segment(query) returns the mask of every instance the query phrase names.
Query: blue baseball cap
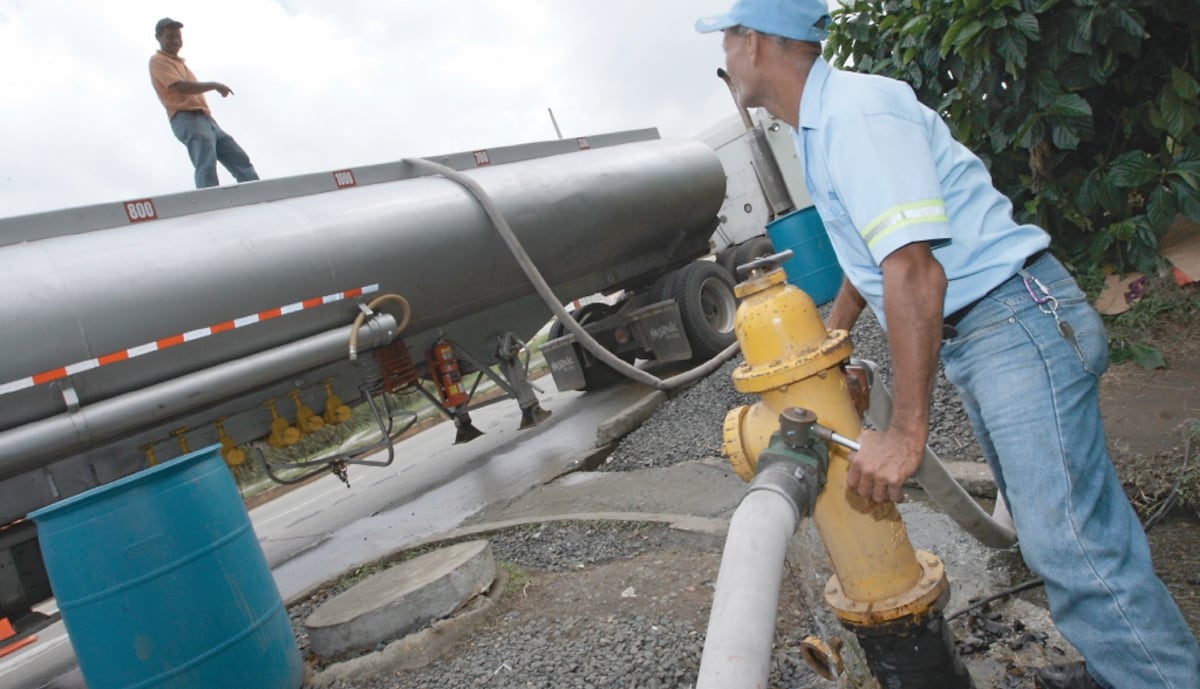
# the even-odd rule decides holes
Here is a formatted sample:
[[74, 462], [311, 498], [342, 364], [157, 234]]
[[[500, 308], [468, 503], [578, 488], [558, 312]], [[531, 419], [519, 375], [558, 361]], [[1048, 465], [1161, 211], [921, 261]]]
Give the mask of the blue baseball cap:
[[702, 33], [722, 31], [738, 25], [763, 33], [801, 41], [820, 42], [828, 36], [828, 27], [831, 21], [826, 0], [737, 0], [727, 14], [697, 19], [695, 29]]

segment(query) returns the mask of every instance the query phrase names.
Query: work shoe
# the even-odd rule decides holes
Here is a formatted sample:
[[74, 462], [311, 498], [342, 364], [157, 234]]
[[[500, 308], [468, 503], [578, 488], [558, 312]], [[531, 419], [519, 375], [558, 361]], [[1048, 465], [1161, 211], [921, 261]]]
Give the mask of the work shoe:
[[1034, 684], [1037, 689], [1102, 689], [1098, 683], [1092, 678], [1083, 661], [1079, 661], [1074, 663], [1050, 665], [1042, 668], [1037, 671]]

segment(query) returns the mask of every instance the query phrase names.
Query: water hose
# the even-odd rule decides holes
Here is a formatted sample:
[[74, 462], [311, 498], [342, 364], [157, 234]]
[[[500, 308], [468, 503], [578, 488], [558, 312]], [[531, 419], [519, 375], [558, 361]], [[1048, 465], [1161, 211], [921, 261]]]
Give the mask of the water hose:
[[418, 169], [443, 176], [465, 188], [477, 199], [521, 268], [545, 304], [568, 332], [575, 336], [577, 342], [600, 361], [628, 378], [656, 389], [667, 391], [689, 384], [710, 374], [739, 351], [740, 344], [735, 342], [704, 364], [671, 378], [660, 379], [622, 360], [599, 343], [579, 324], [571, 317], [520, 243], [511, 227], [492, 199], [477, 181], [467, 175], [453, 169], [425, 159], [408, 158], [404, 162]]
[[730, 520], [713, 599], [696, 686], [697, 689], [748, 689], [767, 687], [780, 588], [780, 579], [789, 543], [799, 521], [795, 506], [777, 493], [763, 490], [749, 492], [740, 503]]
[[[948, 471], [936, 454], [926, 445], [923, 461], [913, 476], [940, 508], [966, 531], [984, 545], [991, 548], [1006, 548], [1015, 543], [1017, 538], [1014, 525], [1001, 492], [997, 490], [996, 504], [992, 516], [988, 515]], [[892, 414], [893, 402], [890, 392], [878, 377], [876, 364], [869, 361], [856, 361], [869, 372], [870, 403], [865, 416], [878, 428], [887, 428]]]

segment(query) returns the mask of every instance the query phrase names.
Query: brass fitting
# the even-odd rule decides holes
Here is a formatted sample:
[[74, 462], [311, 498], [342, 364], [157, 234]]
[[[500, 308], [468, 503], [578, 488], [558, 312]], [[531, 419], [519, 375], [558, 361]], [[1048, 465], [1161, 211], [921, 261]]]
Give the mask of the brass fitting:
[[296, 427], [300, 430], [302, 434], [307, 434], [315, 432], [324, 427], [324, 419], [316, 413], [302, 401], [299, 390], [293, 390], [289, 392], [289, 396], [293, 402], [296, 409]]
[[300, 440], [301, 434], [299, 430], [287, 422], [277, 411], [277, 400], [271, 399], [264, 402], [264, 406], [268, 409], [272, 418], [270, 426], [271, 431], [268, 437], [268, 443], [273, 447], [279, 449], [293, 445]]
[[227, 465], [232, 468], [243, 464], [245, 460], [245, 452], [237, 447], [235, 442], [226, 432], [223, 425], [224, 417], [215, 420], [215, 425], [219, 442], [222, 448], [220, 453]]

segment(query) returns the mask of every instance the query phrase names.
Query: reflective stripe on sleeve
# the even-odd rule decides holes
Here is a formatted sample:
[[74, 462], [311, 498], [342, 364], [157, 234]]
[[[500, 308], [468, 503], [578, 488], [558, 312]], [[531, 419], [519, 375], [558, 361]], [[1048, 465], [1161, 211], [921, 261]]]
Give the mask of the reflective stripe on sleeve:
[[869, 249], [896, 230], [909, 225], [930, 222], [948, 222], [943, 202], [939, 198], [923, 201], [892, 206], [873, 220], [859, 232]]

